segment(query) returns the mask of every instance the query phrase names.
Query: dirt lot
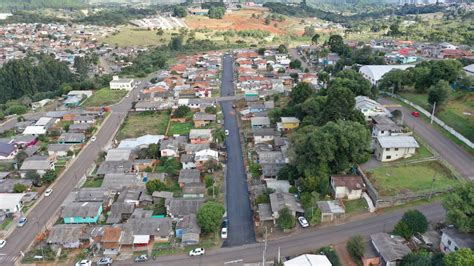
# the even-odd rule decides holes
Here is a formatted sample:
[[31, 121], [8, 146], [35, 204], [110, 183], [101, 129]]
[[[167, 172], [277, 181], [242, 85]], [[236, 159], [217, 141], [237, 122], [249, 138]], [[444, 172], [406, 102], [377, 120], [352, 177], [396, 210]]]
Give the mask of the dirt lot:
[[280, 35], [288, 33], [293, 33], [302, 34], [304, 29], [304, 25], [299, 25], [300, 21], [298, 19], [285, 17], [284, 21], [273, 20], [269, 25], [265, 25], [265, 18], [269, 13], [267, 9], [263, 8], [250, 8], [231, 12], [225, 15], [223, 19], [210, 19], [205, 16], [187, 16], [185, 22], [190, 29], [205, 28], [215, 30], [228, 30], [233, 29], [238, 31], [243, 30], [265, 30], [277, 35]]
[[347, 251], [346, 246], [346, 242], [335, 245], [334, 247], [342, 265], [347, 266], [357, 266], [357, 263], [355, 263], [350, 255]]

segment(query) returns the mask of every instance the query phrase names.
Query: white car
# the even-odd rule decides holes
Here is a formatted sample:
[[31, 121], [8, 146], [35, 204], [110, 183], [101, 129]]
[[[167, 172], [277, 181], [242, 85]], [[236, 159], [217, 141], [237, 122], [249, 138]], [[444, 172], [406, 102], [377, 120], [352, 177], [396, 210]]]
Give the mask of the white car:
[[17, 227], [22, 227], [27, 223], [28, 219], [26, 217], [22, 217], [18, 222]]
[[92, 136], [90, 140], [92, 141], [90, 142], [95, 142], [97, 138], [95, 137], [97, 136]]
[[111, 265], [113, 263], [113, 259], [109, 257], [102, 257], [104, 258], [100, 258], [97, 262], [97, 265]]
[[189, 256], [197, 256], [204, 255], [205, 253], [205, 249], [201, 248], [195, 248], [197, 249], [192, 250], [189, 252]]
[[4, 247], [6, 244], [6, 240], [0, 239], [0, 249]]
[[78, 266], [92, 266], [92, 262], [89, 260], [83, 260], [81, 261], [76, 263], [75, 265]]
[[46, 190], [44, 194], [45, 197], [47, 197], [51, 195], [53, 191], [54, 190], [50, 188]]
[[229, 130], [225, 130], [225, 135], [228, 136], [229, 134]]
[[305, 228], [309, 227], [309, 223], [308, 222], [305, 218], [306, 217], [301, 216], [299, 218], [298, 216], [298, 221], [301, 226], [301, 227]]
[[227, 239], [227, 234], [228, 230], [227, 227], [223, 227], [221, 230], [221, 238], [223, 239]]

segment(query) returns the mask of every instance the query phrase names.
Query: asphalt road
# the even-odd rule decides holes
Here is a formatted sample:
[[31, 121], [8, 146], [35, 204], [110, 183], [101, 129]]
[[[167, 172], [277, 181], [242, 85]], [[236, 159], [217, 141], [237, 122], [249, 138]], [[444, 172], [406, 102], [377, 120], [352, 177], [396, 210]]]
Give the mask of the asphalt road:
[[97, 138], [95, 142], [90, 142], [89, 145], [85, 146], [76, 159], [63, 173], [53, 186], [53, 193], [48, 197], [41, 197], [36, 205], [30, 212], [27, 217], [28, 221], [24, 227], [15, 229], [6, 240], [7, 240], [6, 246], [0, 250], [0, 265], [13, 265], [14, 261], [20, 257], [20, 251], [24, 252], [42, 230], [46, 229], [46, 225], [51, 216], [53, 217], [67, 196], [73, 189], [79, 180], [98, 156], [100, 151], [104, 149], [113, 138], [115, 132], [120, 126], [132, 105], [132, 100], [144, 86], [140, 85], [131, 92], [129, 97], [125, 97], [121, 102], [112, 107], [112, 111], [108, 118], [104, 123], [96, 135]]
[[[304, 229], [302, 233], [272, 241], [268, 241], [266, 256], [267, 261], [271, 261], [277, 257], [279, 248], [281, 257], [292, 256], [314, 251], [324, 246], [341, 243], [345, 241], [350, 237], [354, 235], [361, 235], [367, 238], [372, 234], [380, 232], [391, 232], [394, 226], [401, 218], [405, 209], [379, 215], [339, 225], [316, 229], [312, 228]], [[190, 257], [184, 254], [182, 255], [161, 257], [154, 261], [150, 260], [148, 264], [157, 265], [177, 266], [182, 265], [242, 265], [246, 263], [262, 262], [264, 243], [257, 243], [249, 245], [220, 249], [208, 251], [205, 255], [198, 257]], [[424, 213], [430, 222], [437, 222], [443, 220], [445, 216], [445, 212], [440, 203], [431, 204], [420, 206], [416, 208]], [[130, 265], [130, 261], [126, 262], [118, 262], [114, 265]]]
[[[253, 218], [251, 209], [247, 184], [246, 173], [244, 165], [239, 132], [237, 121], [236, 113], [232, 106], [233, 101], [220, 101], [224, 117], [224, 128], [231, 133], [226, 137], [227, 157], [226, 193], [227, 209], [227, 217], [229, 221], [228, 239], [224, 242], [224, 246], [236, 246], [253, 243], [255, 242], [255, 234], [253, 224]], [[229, 56], [224, 56], [223, 70], [221, 90], [221, 96], [230, 96], [234, 95], [233, 75], [233, 59]]]
[[[425, 122], [422, 118], [418, 117], [418, 118], [411, 115], [411, 110], [402, 106], [400, 107], [388, 108], [392, 111], [398, 109], [402, 111], [405, 124], [413, 130], [417, 134], [431, 147], [439, 154], [442, 159], [446, 161], [463, 177], [470, 181], [474, 181], [474, 161], [473, 156], [447, 138], [430, 124]], [[381, 98], [379, 102], [385, 105], [396, 104], [396, 103], [386, 98]]]

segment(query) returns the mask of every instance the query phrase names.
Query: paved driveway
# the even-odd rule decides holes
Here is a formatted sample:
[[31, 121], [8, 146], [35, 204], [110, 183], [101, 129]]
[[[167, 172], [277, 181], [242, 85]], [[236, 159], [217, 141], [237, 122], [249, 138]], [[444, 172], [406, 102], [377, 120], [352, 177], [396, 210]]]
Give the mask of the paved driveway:
[[[230, 132], [226, 139], [227, 154], [228, 158], [227, 163], [226, 188], [227, 214], [229, 225], [228, 239], [225, 241], [224, 246], [236, 246], [255, 242], [255, 235], [253, 223], [252, 211], [250, 205], [249, 194], [246, 179], [246, 173], [244, 167], [243, 159], [236, 114], [232, 107], [233, 101], [221, 101], [221, 105], [224, 116], [224, 128]], [[234, 88], [232, 80], [233, 72], [233, 61], [231, 57], [225, 55], [224, 60], [221, 94], [223, 96], [230, 96], [234, 95]]]
[[[402, 106], [403, 107], [388, 108], [392, 111], [398, 109], [402, 111], [404, 118], [404, 123], [409, 127], [417, 134], [431, 147], [439, 154], [441, 158], [448, 162], [463, 177], [474, 182], [474, 161], [473, 156], [454, 143], [437, 130], [431, 125], [419, 117], [417, 118], [411, 115], [411, 110]], [[386, 98], [380, 98], [379, 102], [385, 105], [396, 104], [396, 103]]]

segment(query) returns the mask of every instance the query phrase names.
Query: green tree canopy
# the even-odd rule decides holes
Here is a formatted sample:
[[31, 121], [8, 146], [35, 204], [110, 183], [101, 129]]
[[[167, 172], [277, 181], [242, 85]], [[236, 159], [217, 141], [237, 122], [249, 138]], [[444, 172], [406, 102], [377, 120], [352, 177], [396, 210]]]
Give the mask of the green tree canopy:
[[179, 5], [175, 5], [173, 9], [173, 15], [177, 17], [181, 17], [179, 18], [185, 17], [187, 16], [187, 12], [185, 8], [185, 7]]
[[462, 248], [458, 250], [459, 251], [449, 253], [444, 257], [444, 261], [446, 266], [457, 266], [474, 265], [474, 252], [472, 249], [468, 248]]
[[420, 211], [416, 210], [409, 210], [404, 213], [404, 214], [401, 220], [402, 221], [406, 224], [407, 224], [410, 229], [413, 233], [417, 232], [422, 234], [425, 233], [428, 228], [428, 221], [424, 215]]
[[428, 94], [428, 103], [433, 106], [435, 102], [438, 107], [441, 106], [448, 100], [450, 91], [451, 89], [448, 82], [444, 80], [439, 80], [436, 84], [431, 87]]
[[147, 190], [150, 195], [154, 193], [152, 192], [159, 191], [168, 191], [167, 186], [162, 182], [158, 179], [154, 179], [147, 182], [146, 185]]
[[28, 188], [24, 185], [20, 183], [15, 183], [17, 184], [14, 184], [13, 188], [13, 192], [16, 193], [22, 193], [26, 191], [27, 189]]
[[183, 105], [181, 105], [174, 111], [173, 115], [178, 118], [183, 118], [187, 116], [187, 115], [191, 113], [191, 109], [187, 106]]
[[313, 35], [311, 40], [313, 45], [317, 45], [320, 37], [320, 35], [316, 33], [316, 34]]
[[301, 62], [299, 59], [293, 59], [292, 61], [291, 59], [290, 65], [289, 63], [290, 68], [294, 69], [298, 69], [301, 68], [302, 63]]
[[407, 72], [403, 70], [398, 69], [394, 69], [384, 75], [378, 84], [379, 88], [379, 89], [384, 90], [392, 91], [396, 93], [404, 90], [405, 86], [409, 85], [411, 82], [411, 80], [407, 78]]
[[220, 6], [211, 6], [208, 12], [208, 14], [209, 18], [218, 19], [222, 19], [224, 17], [225, 13], [225, 8]]
[[403, 221], [399, 221], [395, 226], [393, 233], [402, 237], [406, 239], [407, 240], [409, 240], [413, 234], [413, 232], [411, 228], [404, 222]]
[[222, 217], [225, 211], [223, 205], [219, 203], [210, 201], [204, 204], [198, 211], [197, 216], [197, 220], [203, 232], [208, 233], [214, 232], [219, 229], [221, 222]]
[[474, 183], [469, 182], [464, 184], [453, 192], [449, 193], [447, 197], [443, 203], [444, 208], [446, 209], [448, 221], [453, 224], [461, 231], [467, 233], [474, 233]]
[[346, 70], [342, 70], [336, 74], [335, 79], [330, 82], [328, 90], [329, 90], [333, 87], [347, 87], [353, 92], [355, 96], [363, 95], [364, 96], [371, 96], [371, 86], [370, 82], [363, 77], [360, 73], [351, 69]]
[[280, 229], [285, 230], [294, 228], [296, 223], [295, 218], [290, 212], [287, 207], [279, 211], [279, 216], [277, 219], [277, 225], [278, 225]]
[[363, 236], [358, 235], [354, 235], [356, 236], [352, 236], [348, 241], [346, 245], [347, 250], [351, 256], [357, 259], [359, 259], [363, 257], [365, 249]]

